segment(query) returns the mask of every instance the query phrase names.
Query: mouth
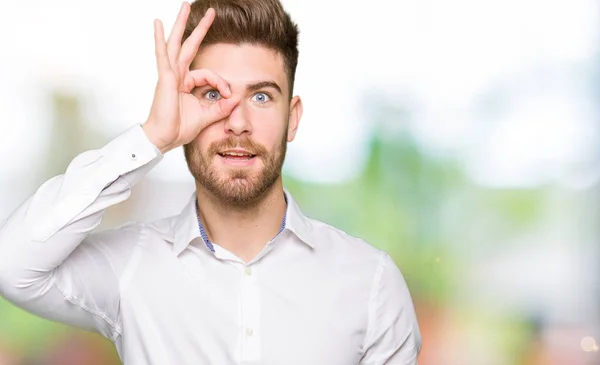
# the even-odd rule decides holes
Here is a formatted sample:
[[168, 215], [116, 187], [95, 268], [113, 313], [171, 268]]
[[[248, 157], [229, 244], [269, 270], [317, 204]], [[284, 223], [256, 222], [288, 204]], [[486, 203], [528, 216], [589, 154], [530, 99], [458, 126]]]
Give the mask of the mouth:
[[253, 159], [257, 156], [256, 155], [244, 150], [226, 150], [228, 151], [219, 152], [218, 155], [227, 160], [234, 161], [248, 161]]

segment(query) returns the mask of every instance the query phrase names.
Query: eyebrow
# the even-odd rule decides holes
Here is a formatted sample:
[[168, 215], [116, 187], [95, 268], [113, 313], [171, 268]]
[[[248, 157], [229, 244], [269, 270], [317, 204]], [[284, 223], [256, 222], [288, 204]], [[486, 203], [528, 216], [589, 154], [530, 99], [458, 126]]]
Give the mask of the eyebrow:
[[249, 92], [251, 92], [259, 90], [265, 88], [272, 88], [279, 92], [281, 94], [283, 94], [281, 89], [279, 85], [276, 82], [272, 81], [263, 81], [256, 83], [247, 85], [246, 87]]

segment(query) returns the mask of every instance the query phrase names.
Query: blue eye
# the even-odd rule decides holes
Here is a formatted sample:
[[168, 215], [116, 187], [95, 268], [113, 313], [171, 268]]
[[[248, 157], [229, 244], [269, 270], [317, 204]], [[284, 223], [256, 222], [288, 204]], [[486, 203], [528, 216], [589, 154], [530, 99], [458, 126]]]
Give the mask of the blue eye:
[[268, 94], [261, 92], [259, 92], [254, 95], [251, 100], [255, 101], [261, 104], [265, 103], [269, 101], [270, 101], [270, 97]]
[[205, 98], [212, 101], [217, 101], [221, 99], [221, 95], [220, 95], [219, 91], [215, 90], [211, 90], [207, 92], [204, 95]]

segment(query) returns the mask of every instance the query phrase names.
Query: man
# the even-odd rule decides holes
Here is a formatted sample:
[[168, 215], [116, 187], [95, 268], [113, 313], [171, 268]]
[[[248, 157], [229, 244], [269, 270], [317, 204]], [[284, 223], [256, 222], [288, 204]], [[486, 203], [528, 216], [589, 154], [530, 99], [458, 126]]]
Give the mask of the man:
[[[398, 268], [387, 254], [332, 227], [304, 216], [291, 195], [283, 188], [281, 174], [287, 143], [293, 141], [302, 113], [302, 100], [292, 94], [297, 57], [298, 30], [278, 0], [199, 0], [192, 5], [184, 3], [167, 42], [160, 21], [155, 21], [155, 48], [159, 76], [150, 113], [143, 125], [136, 125], [100, 149], [83, 153], [74, 159], [64, 174], [48, 180], [0, 227], [0, 293], [18, 306], [44, 317], [101, 333], [115, 343], [124, 364], [287, 364], [416, 364], [421, 338], [409, 291]], [[132, 188], [171, 150], [182, 145], [197, 189], [180, 215], [149, 224], [131, 223], [113, 230], [90, 234], [100, 223], [104, 210], [128, 198]]]

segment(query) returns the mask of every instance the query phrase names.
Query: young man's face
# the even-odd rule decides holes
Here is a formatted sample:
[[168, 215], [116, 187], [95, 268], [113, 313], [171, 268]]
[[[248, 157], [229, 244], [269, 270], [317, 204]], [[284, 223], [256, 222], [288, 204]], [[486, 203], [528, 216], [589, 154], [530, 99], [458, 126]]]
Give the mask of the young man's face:
[[[216, 44], [207, 47], [199, 54], [194, 62], [193, 69], [208, 69], [223, 78], [229, 85], [233, 95], [241, 100], [228, 117], [209, 126], [200, 133], [194, 141], [184, 147], [188, 165], [192, 174], [200, 185], [225, 203], [236, 205], [244, 205], [251, 204], [259, 198], [280, 179], [287, 143], [294, 139], [299, 120], [302, 113], [301, 100], [297, 96], [290, 101], [290, 91], [282, 57], [279, 53], [261, 46], [249, 45]], [[195, 89], [193, 93], [201, 102], [208, 105], [221, 97], [218, 91], [208, 86]]]

